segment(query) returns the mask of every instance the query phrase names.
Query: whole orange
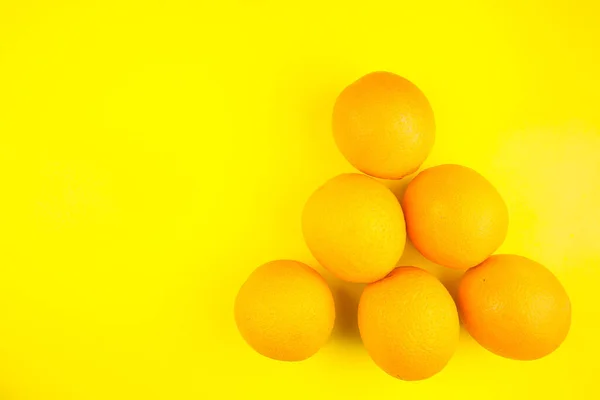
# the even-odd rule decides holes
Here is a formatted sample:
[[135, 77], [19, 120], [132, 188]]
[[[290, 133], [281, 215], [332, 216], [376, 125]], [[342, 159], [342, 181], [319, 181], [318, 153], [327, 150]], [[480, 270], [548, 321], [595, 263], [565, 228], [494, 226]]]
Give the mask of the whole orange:
[[358, 313], [358, 321], [361, 337], [368, 352], [377, 365], [390, 375], [403, 380], [420, 380], [433, 376], [445, 367], [457, 347], [459, 335], [459, 321], [455, 303], [446, 289], [436, 277], [426, 271], [413, 267], [401, 267], [396, 269], [385, 278], [366, 287], [360, 299]]
[[569, 330], [571, 319], [571, 305], [568, 295], [559, 281], [550, 271], [540, 264], [527, 258], [515, 255], [495, 255], [466, 272], [459, 285], [458, 301], [461, 318], [466, 328], [473, 338], [489, 351], [504, 357], [520, 360], [531, 360], [541, 358], [556, 350], [566, 337]]
[[406, 79], [395, 74], [387, 72], [375, 72], [364, 76], [344, 89], [338, 97], [333, 110], [332, 125], [335, 140], [340, 151], [353, 166], [365, 173], [376, 177], [390, 179], [399, 179], [417, 170], [427, 157], [433, 145], [435, 137], [435, 123], [432, 109], [427, 99], [418, 87]]
[[401, 207], [396, 197], [386, 186], [372, 178], [361, 174], [344, 174], [331, 179], [313, 193], [304, 207], [302, 218], [303, 233], [307, 245], [314, 256], [322, 265], [339, 278], [347, 281], [367, 283], [383, 278], [395, 267], [403, 252], [406, 238], [405, 223]]
[[327, 341], [334, 325], [335, 311], [333, 296], [326, 282], [315, 270], [304, 264], [296, 261], [281, 260], [270, 262], [259, 267], [251, 274], [240, 289], [235, 301], [235, 320], [240, 333], [247, 343], [259, 353], [267, 357], [284, 361], [299, 361], [308, 358], [317, 352]]
[[428, 259], [438, 264], [452, 268], [465, 269], [479, 264], [495, 251], [504, 241], [508, 227], [508, 210], [503, 200], [491, 183], [472, 169], [458, 165], [441, 165], [421, 171], [409, 184], [402, 201], [407, 225], [408, 236], [418, 250]]

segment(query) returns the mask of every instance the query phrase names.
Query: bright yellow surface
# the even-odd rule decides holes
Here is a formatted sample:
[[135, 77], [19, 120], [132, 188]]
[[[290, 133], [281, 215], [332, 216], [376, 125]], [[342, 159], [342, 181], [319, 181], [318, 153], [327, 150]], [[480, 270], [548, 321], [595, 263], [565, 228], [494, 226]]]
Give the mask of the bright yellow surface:
[[[120, 1], [2, 0], [0, 4], [0, 174], [2, 186], [0, 229], [0, 399], [210, 399], [232, 394], [233, 398], [294, 399], [380, 398], [541, 399], [598, 397], [600, 245], [600, 7], [597, 1], [361, 1]], [[514, 252], [542, 262], [555, 272], [570, 294], [573, 306], [572, 331], [561, 349], [543, 360], [525, 363], [505, 360], [483, 350], [463, 331], [458, 352], [443, 373], [425, 382], [405, 383], [386, 376], [368, 357], [357, 334], [355, 308], [360, 288], [331, 279], [339, 318], [331, 341], [316, 357], [302, 363], [279, 363], [254, 354], [237, 333], [232, 313], [235, 294], [252, 269], [273, 258], [291, 258], [316, 265], [302, 241], [300, 219], [303, 203], [317, 186], [336, 174], [354, 171], [334, 147], [329, 118], [337, 92], [367, 71], [390, 70], [415, 82], [428, 96], [436, 114], [439, 136], [426, 166], [453, 161], [475, 168], [495, 184], [508, 204], [512, 220], [502, 252]], [[454, 291], [457, 273], [428, 264], [409, 247], [402, 263], [429, 267]], [[389, 184], [399, 192], [403, 183]]]

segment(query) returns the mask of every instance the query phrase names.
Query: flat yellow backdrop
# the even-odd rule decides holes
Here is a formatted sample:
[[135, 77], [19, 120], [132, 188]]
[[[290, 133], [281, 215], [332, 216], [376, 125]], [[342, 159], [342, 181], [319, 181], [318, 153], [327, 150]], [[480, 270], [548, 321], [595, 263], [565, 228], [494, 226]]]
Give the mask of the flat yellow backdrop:
[[[492, 1], [245, 1], [1, 0], [0, 11], [0, 400], [95, 399], [238, 399], [418, 399], [449, 398], [466, 399], [597, 398], [600, 322], [600, 7], [596, 0]], [[564, 345], [550, 357], [534, 362], [509, 361], [486, 352], [462, 330], [459, 350], [444, 371], [430, 380], [411, 384], [390, 378], [372, 363], [361, 344], [354, 316], [361, 287], [342, 283], [328, 276], [337, 304], [337, 323], [330, 342], [314, 357], [303, 363], [280, 363], [256, 355], [239, 337], [233, 319], [233, 301], [239, 287], [255, 267], [271, 259], [292, 258], [318, 267], [303, 243], [299, 219], [305, 200], [316, 187], [335, 174], [355, 171], [336, 150], [330, 130], [330, 116], [335, 97], [349, 83], [371, 70], [390, 70], [415, 82], [431, 100], [438, 126], [436, 145], [426, 164], [459, 163], [475, 168], [494, 183], [508, 204], [512, 223], [501, 251], [522, 254], [544, 263], [561, 279], [573, 303], [573, 327]], [[453, 293], [459, 274], [427, 262], [410, 246], [401, 262], [433, 270]], [[406, 182], [386, 182], [400, 196]]]

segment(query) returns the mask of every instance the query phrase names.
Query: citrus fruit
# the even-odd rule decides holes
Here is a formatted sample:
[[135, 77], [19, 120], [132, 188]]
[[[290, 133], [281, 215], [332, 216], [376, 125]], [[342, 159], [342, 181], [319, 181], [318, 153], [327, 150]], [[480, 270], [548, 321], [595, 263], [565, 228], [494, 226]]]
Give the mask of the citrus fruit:
[[334, 106], [332, 121], [334, 139], [341, 152], [352, 165], [362, 172], [375, 177], [390, 179], [399, 179], [417, 170], [427, 157], [433, 145], [435, 137], [435, 123], [432, 109], [427, 99], [418, 87], [406, 79], [395, 74], [387, 72], [375, 72], [364, 76], [344, 89], [338, 97]]
[[316, 259], [327, 269], [342, 280], [365, 283], [381, 279], [395, 267], [403, 252], [406, 238], [405, 223], [401, 207], [396, 197], [386, 186], [372, 178], [359, 174], [343, 174], [330, 180], [314, 192], [305, 205], [302, 217], [303, 234], [308, 247]]
[[459, 335], [459, 321], [455, 303], [446, 289], [436, 277], [426, 271], [413, 267], [399, 267], [382, 280], [367, 285], [359, 301], [358, 320], [361, 338], [369, 354], [378, 366], [390, 375], [403, 380], [420, 380], [433, 376], [445, 367], [457, 347]]
[[407, 233], [417, 250], [430, 260], [438, 264], [452, 268], [465, 269], [479, 264], [495, 251], [504, 241], [508, 227], [508, 211], [503, 199], [490, 182], [472, 169], [457, 165], [441, 165], [421, 171], [409, 184], [402, 201], [407, 227]]
[[550, 271], [540, 264], [527, 258], [515, 255], [494, 255], [478, 266], [467, 271], [460, 282], [458, 294], [458, 301], [461, 318], [466, 328], [473, 338], [489, 351], [504, 357], [521, 360], [531, 360], [540, 358], [553, 352], [565, 339], [569, 330], [571, 318], [571, 307], [569, 297], [560, 282]]
[[334, 301], [330, 289], [321, 275], [307, 265], [295, 261], [282, 260], [270, 262], [259, 267], [251, 274], [240, 289], [235, 301], [235, 321], [242, 336], [249, 345], [260, 354], [273, 359], [285, 361], [298, 361], [306, 359], [315, 354], [327, 341], [334, 325], [335, 315]]

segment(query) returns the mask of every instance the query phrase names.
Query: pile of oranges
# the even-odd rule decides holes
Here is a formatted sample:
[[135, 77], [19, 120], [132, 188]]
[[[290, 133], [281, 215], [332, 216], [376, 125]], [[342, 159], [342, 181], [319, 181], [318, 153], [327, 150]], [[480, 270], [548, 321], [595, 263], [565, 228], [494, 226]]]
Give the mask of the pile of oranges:
[[[386, 186], [374, 178], [400, 179], [417, 171], [432, 149], [435, 136], [434, 113], [425, 95], [410, 81], [389, 72], [374, 72], [348, 86], [339, 96], [333, 110], [333, 133], [337, 146], [350, 163], [364, 174], [346, 174], [335, 177], [316, 190], [306, 203], [302, 217], [302, 229], [307, 246], [319, 263], [337, 277], [348, 282], [367, 283], [359, 301], [358, 324], [364, 346], [375, 363], [389, 375], [405, 380], [426, 379], [441, 371], [451, 358], [458, 344], [460, 319], [474, 339], [491, 352], [510, 359], [531, 360], [545, 356], [557, 349], [567, 335], [571, 320], [571, 307], [567, 293], [554, 275], [539, 263], [517, 255], [492, 255], [506, 238], [509, 217], [506, 204], [491, 183], [472, 169], [457, 165], [440, 165], [422, 171], [409, 183], [401, 204]], [[235, 319], [240, 332], [247, 343], [262, 355], [278, 360], [297, 361], [311, 357], [328, 339], [335, 322], [335, 304], [327, 283], [315, 270], [298, 261], [273, 261], [257, 268], [242, 286], [235, 301]], [[456, 303], [442, 283], [430, 273], [413, 266], [396, 267], [403, 253], [407, 236], [424, 257], [445, 267], [466, 270], [460, 282]]]

